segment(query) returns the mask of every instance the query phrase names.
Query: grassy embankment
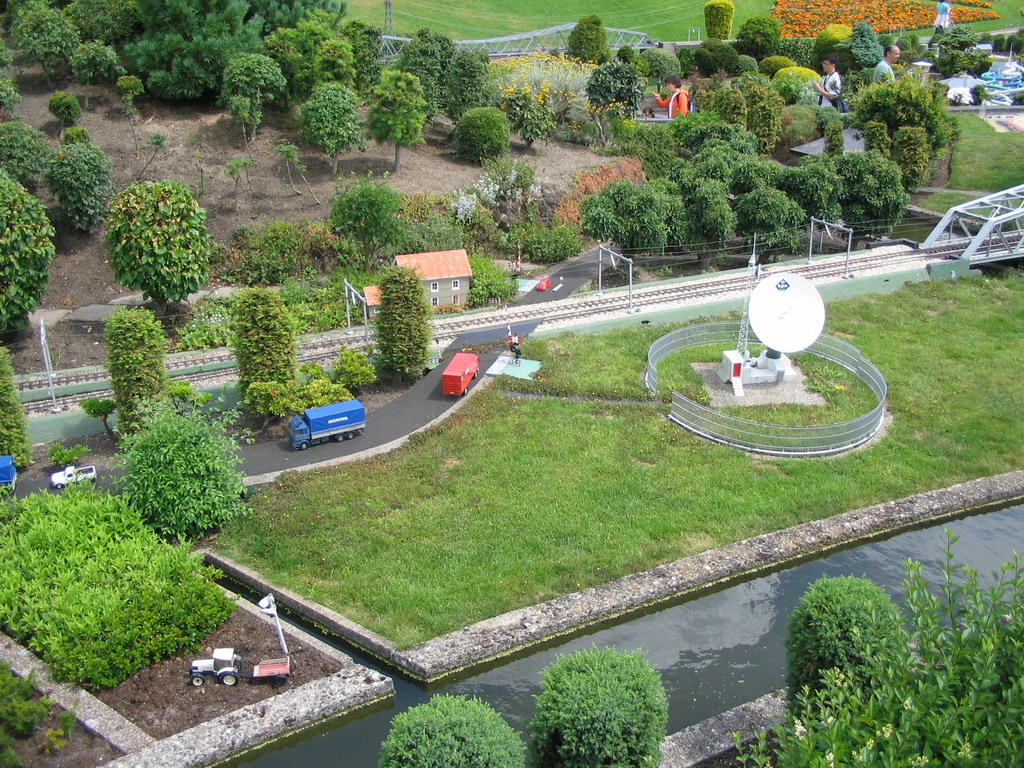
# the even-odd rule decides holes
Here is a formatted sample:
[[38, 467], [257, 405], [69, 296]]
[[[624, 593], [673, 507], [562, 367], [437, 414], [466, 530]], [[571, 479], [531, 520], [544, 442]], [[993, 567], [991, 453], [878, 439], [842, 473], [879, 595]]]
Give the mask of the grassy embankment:
[[[946, 186], [950, 189], [989, 192], [995, 192], [1020, 184], [1024, 176], [1024, 133], [998, 132], [986, 121], [974, 115], [960, 114], [955, 117], [960, 127], [961, 136], [953, 151], [951, 176]], [[974, 195], [965, 195], [954, 192], [935, 193], [922, 202], [922, 206], [934, 211], [945, 212], [951, 206], [974, 199]]]
[[[856, 344], [888, 377], [892, 420], [884, 439], [869, 448], [830, 459], [775, 459], [755, 456], [700, 440], [664, 419], [664, 405], [561, 400], [570, 394], [638, 401], [644, 398], [640, 377], [648, 344], [666, 328], [631, 328], [599, 335], [565, 335], [529, 341], [524, 354], [544, 361], [543, 379], [532, 387], [556, 396], [536, 399], [512, 399], [501, 390], [521, 383], [502, 379], [437, 428], [415, 437], [405, 448], [379, 458], [326, 471], [289, 476], [253, 501], [251, 515], [228, 525], [216, 543], [218, 549], [405, 646], [496, 614], [727, 543], [882, 501], [1024, 466], [1020, 437], [1024, 423], [1024, 363], [1014, 342], [1024, 334], [1024, 278], [913, 285], [893, 294], [870, 295], [829, 304], [827, 330]], [[817, 379], [836, 404], [818, 412], [835, 420], [864, 405], [864, 393], [826, 371]], [[685, 367], [668, 359], [662, 369], [675, 386], [693, 387]], [[792, 407], [788, 418], [798, 420], [811, 409]]]

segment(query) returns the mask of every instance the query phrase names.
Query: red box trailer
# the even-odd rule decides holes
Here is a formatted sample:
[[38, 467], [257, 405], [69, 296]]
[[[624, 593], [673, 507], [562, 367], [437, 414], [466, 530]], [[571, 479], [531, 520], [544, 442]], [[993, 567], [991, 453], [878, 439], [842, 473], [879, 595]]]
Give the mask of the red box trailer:
[[467, 391], [470, 381], [477, 377], [479, 369], [479, 356], [472, 353], [456, 353], [442, 373], [442, 392], [447, 395], [460, 396]]

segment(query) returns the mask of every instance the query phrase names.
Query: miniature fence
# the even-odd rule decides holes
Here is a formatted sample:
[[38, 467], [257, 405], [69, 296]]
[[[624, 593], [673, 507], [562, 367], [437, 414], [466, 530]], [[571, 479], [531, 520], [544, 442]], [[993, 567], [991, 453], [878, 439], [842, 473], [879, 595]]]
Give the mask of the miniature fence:
[[[877, 405], [870, 411], [852, 420], [830, 424], [800, 427], [765, 424], [728, 415], [703, 405], [674, 390], [669, 418], [698, 435], [714, 441], [753, 452], [784, 456], [799, 456], [830, 455], [848, 450], [866, 442], [880, 429], [884, 418], [888, 386], [881, 372], [853, 346], [834, 337], [822, 335], [805, 351], [835, 363], [850, 371], [868, 386], [878, 399]], [[728, 322], [689, 326], [672, 331], [654, 342], [648, 351], [648, 362], [644, 377], [646, 387], [652, 394], [657, 392], [657, 363], [668, 354], [689, 347], [711, 344], [735, 345], [740, 329], [740, 322]]]

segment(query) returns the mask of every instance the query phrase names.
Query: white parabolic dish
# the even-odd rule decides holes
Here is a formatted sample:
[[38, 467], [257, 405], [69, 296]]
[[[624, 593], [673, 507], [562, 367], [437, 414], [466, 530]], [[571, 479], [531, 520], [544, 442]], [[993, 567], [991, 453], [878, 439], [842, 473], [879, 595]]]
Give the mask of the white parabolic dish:
[[824, 304], [816, 288], [805, 277], [792, 273], [780, 273], [768, 276], [760, 282], [750, 295], [748, 315], [750, 324], [759, 340], [769, 348], [784, 353], [793, 353], [801, 351], [813, 344], [823, 330], [825, 318]]

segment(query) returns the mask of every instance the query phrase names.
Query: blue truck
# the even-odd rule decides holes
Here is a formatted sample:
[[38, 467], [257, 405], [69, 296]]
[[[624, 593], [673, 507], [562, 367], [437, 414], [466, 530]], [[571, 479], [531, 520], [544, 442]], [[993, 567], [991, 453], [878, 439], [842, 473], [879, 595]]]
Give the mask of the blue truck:
[[13, 494], [16, 484], [17, 471], [11, 456], [0, 456], [0, 496], [8, 494]]
[[294, 450], [305, 450], [314, 445], [331, 440], [339, 441], [345, 439], [349, 439], [362, 432], [365, 425], [365, 408], [357, 399], [306, 410], [303, 414], [293, 416], [290, 422], [290, 442]]

